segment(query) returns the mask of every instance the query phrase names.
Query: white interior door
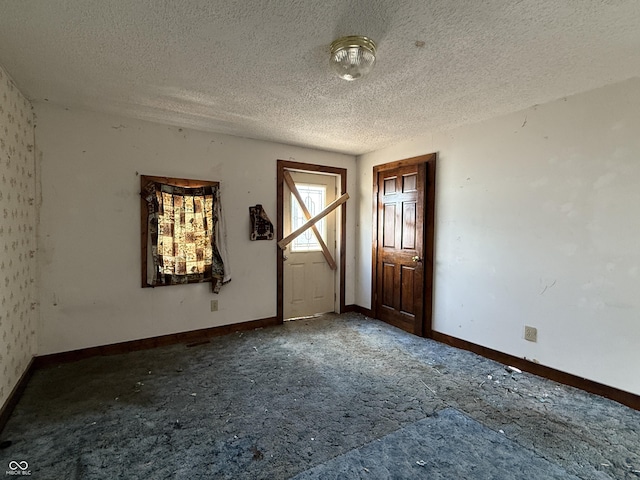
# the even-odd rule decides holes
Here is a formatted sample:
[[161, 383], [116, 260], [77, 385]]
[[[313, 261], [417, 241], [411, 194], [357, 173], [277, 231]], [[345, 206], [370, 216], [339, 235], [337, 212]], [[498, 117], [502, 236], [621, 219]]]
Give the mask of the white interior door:
[[[308, 229], [288, 245], [284, 253], [286, 260], [284, 264], [284, 319], [288, 319], [335, 311], [335, 270], [331, 269], [312, 229]], [[336, 176], [290, 171], [291, 176], [311, 216], [315, 215], [336, 198]], [[285, 236], [300, 227], [306, 220], [297, 200], [285, 183], [283, 207]], [[315, 224], [335, 261], [336, 251], [336, 210]]]

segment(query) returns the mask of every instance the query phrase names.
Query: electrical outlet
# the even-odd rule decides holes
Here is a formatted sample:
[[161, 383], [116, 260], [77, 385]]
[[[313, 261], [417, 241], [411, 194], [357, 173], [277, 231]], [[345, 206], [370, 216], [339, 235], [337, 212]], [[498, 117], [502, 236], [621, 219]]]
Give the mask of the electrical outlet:
[[218, 310], [218, 300], [211, 300], [211, 312], [219, 311]]
[[531, 342], [537, 342], [537, 328], [525, 325], [524, 330], [524, 339]]

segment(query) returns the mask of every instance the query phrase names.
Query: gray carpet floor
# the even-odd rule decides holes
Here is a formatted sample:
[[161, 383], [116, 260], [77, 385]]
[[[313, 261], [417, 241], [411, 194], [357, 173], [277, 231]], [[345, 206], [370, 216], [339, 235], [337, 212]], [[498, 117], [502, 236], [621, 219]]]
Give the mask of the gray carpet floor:
[[386, 479], [390, 478], [411, 479], [415, 478], [446, 479], [476, 478], [551, 479], [574, 480], [578, 478], [557, 465], [510, 440], [505, 436], [486, 427], [454, 409], [447, 408], [431, 416], [335, 458], [296, 476], [293, 480], [322, 480], [348, 478]]
[[289, 322], [282, 326], [214, 338], [208, 343], [191, 347], [180, 345], [86, 360], [36, 371], [0, 438], [13, 443], [0, 451], [0, 469], [27, 465], [32, 478], [43, 479], [351, 479], [424, 478], [435, 479], [640, 479], [640, 413], [611, 401], [525, 373], [513, 373], [500, 364], [435, 342], [409, 335], [383, 323], [353, 313]]

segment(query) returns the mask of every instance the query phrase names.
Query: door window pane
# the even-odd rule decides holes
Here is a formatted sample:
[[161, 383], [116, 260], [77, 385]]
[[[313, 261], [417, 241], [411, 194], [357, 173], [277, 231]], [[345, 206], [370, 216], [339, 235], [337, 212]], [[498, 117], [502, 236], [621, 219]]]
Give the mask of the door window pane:
[[[325, 208], [326, 194], [326, 187], [321, 185], [301, 184], [295, 184], [303, 200], [305, 205], [312, 217], [321, 212]], [[297, 252], [320, 251], [321, 247], [312, 229], [309, 228], [295, 239], [291, 245], [292, 252]], [[303, 225], [306, 221], [304, 214], [295, 196], [291, 193], [291, 231], [294, 231]], [[315, 224], [323, 239], [326, 243], [326, 223], [324, 218]]]

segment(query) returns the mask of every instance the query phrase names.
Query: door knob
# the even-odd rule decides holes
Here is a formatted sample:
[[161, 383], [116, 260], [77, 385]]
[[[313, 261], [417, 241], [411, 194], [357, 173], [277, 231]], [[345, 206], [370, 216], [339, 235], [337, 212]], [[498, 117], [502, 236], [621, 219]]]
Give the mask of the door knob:
[[412, 261], [419, 263], [423, 263], [421, 262], [423, 261], [421, 257], [417, 256], [413, 256], [412, 259]]

